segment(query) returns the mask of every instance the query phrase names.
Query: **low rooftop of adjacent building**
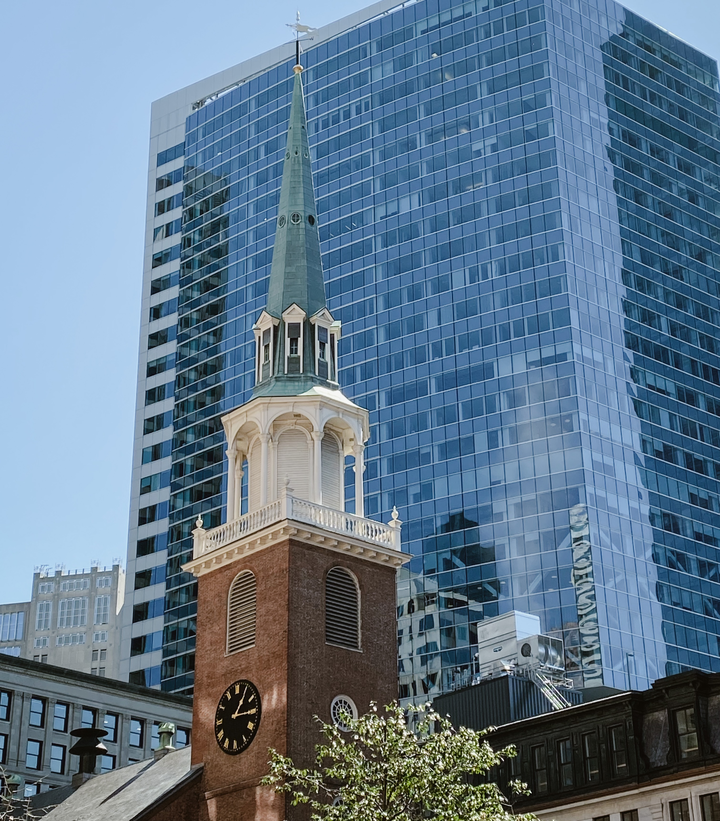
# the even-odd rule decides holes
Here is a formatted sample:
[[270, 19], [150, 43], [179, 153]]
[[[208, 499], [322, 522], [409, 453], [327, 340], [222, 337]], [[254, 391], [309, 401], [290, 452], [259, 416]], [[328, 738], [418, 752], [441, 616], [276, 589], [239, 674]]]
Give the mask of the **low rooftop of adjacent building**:
[[[720, 675], [692, 671], [656, 681], [650, 690], [622, 692], [562, 710], [505, 724], [489, 735], [490, 744], [496, 749], [514, 743], [519, 755], [490, 775], [508, 795], [507, 781], [518, 777], [528, 783], [533, 794], [513, 800], [515, 811], [537, 811], [548, 817], [567, 806], [588, 804], [589, 809], [572, 817], [603, 816], [606, 799], [616, 802], [643, 791], [657, 800], [657, 791], [672, 790], [673, 796], [687, 787], [684, 779], [691, 779], [699, 790], [720, 790]], [[200, 767], [191, 768], [189, 750], [171, 752], [159, 760], [144, 762], [90, 779], [47, 816], [50, 821], [89, 821], [101, 817], [106, 821], [143, 821], [163, 817], [190, 818], [197, 807]]]

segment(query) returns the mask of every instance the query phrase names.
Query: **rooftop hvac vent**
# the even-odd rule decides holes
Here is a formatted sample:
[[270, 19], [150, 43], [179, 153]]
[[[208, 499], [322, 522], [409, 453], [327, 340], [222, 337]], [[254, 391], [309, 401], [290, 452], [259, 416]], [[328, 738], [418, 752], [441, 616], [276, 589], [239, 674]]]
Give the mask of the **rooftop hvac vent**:
[[535, 616], [515, 611], [479, 622], [477, 626], [478, 639], [477, 672], [481, 677], [500, 674], [516, 669], [524, 674], [528, 674], [532, 670], [543, 672], [552, 677], [564, 677], [564, 656], [562, 640], [540, 634], [540, 620]]
[[518, 659], [518, 667], [528, 666], [547, 670], [554, 673], [560, 673], [564, 672], [563, 644], [561, 640], [545, 635], [535, 635], [521, 641]]

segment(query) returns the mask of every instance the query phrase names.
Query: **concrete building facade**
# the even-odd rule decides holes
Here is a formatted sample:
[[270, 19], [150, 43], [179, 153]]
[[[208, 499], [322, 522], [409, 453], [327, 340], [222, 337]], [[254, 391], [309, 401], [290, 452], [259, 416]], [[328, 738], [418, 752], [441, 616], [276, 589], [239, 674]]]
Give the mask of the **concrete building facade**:
[[103, 680], [97, 676], [19, 658], [0, 656], [0, 765], [7, 775], [20, 776], [23, 780], [22, 791], [27, 795], [70, 784], [72, 775], [78, 771], [79, 759], [68, 752], [76, 740], [70, 736], [69, 731], [83, 727], [96, 727], [108, 731], [103, 741], [108, 751], [97, 761], [97, 772], [104, 772], [152, 757], [152, 750], [158, 746], [158, 726], [166, 721], [177, 725], [174, 747], [189, 745], [193, 703], [185, 697], [162, 693], [116, 681]]
[[125, 597], [125, 574], [121, 565], [115, 563], [110, 567], [92, 566], [89, 571], [39, 570], [33, 574], [31, 601], [22, 603], [0, 605], [0, 653], [28, 659], [110, 678], [117, 678], [119, 674], [120, 650], [120, 613]]

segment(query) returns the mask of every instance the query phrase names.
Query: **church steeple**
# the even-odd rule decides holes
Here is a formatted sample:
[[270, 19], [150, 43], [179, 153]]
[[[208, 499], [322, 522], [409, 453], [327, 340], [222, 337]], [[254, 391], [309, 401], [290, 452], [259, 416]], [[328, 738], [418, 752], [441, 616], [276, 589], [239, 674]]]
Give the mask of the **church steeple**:
[[[255, 384], [252, 400], [222, 418], [228, 442], [227, 522], [239, 520], [245, 504], [249, 515], [289, 496], [336, 511], [345, 511], [345, 458], [355, 457], [355, 515], [363, 517], [364, 446], [369, 437], [368, 412], [344, 397], [337, 380], [338, 341], [341, 329], [326, 307], [300, 66], [296, 67], [267, 305], [252, 328], [256, 339]], [[247, 499], [241, 499], [245, 466], [247, 464]]]
[[339, 338], [339, 323], [335, 323], [326, 306], [324, 284], [301, 76], [302, 68], [297, 64], [294, 68], [295, 75], [267, 304], [254, 327], [256, 342], [256, 375], [255, 396], [298, 396], [318, 384], [333, 388], [337, 387], [337, 342]]

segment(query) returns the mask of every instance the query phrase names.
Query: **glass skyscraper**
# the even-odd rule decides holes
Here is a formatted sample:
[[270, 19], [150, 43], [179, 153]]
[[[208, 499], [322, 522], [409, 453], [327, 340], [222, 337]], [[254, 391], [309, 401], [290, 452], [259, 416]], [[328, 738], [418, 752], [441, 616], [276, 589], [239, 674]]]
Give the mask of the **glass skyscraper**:
[[[688, 667], [720, 671], [720, 100], [716, 62], [615, 3], [603, 0], [422, 0], [380, 4], [316, 32], [303, 55], [308, 124], [329, 310], [341, 321], [340, 384], [349, 397], [369, 410], [373, 433], [366, 454], [365, 515], [387, 521], [394, 504], [403, 518], [403, 547], [415, 556], [398, 581], [400, 696], [420, 699], [467, 680], [471, 671], [477, 621], [514, 609], [539, 615], [543, 631], [564, 639], [567, 669], [578, 686], [647, 687], [655, 679]], [[129, 547], [124, 671], [132, 681], [188, 692], [193, 682], [195, 584], [180, 568], [192, 552], [191, 530], [199, 513], [210, 528], [224, 519], [226, 461], [220, 416], [248, 400], [253, 383], [252, 325], [266, 301], [291, 89], [292, 46], [288, 45], [160, 100], [153, 108], [140, 369]], [[346, 495], [353, 505], [354, 481], [348, 474]]]

